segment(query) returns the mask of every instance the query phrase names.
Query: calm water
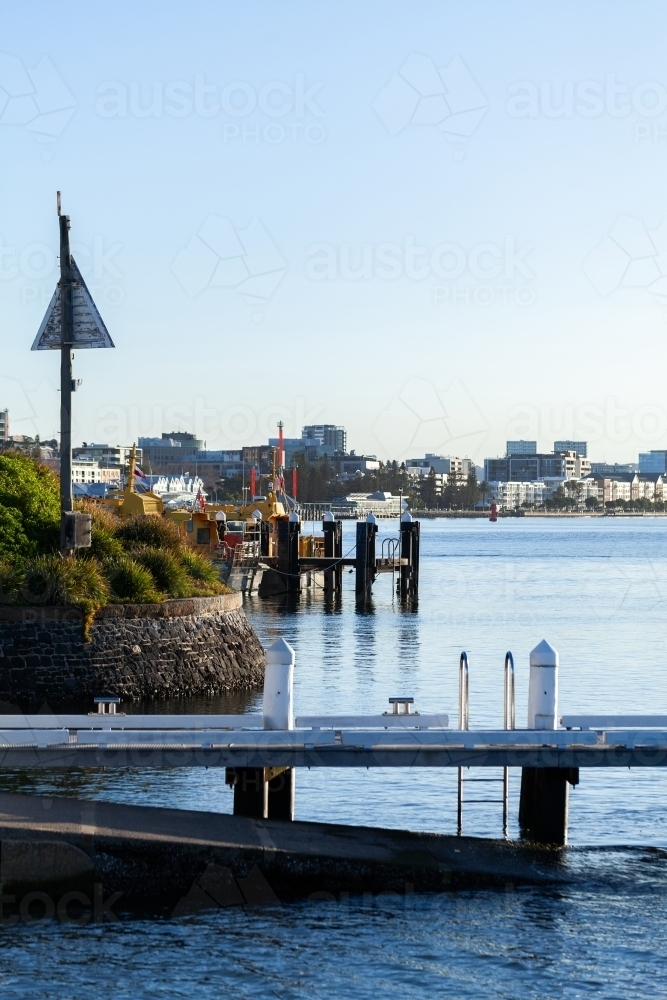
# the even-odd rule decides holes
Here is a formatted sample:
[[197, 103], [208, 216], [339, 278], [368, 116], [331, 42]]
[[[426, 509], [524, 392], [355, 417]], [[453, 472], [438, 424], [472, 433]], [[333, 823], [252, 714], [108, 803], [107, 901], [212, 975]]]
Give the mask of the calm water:
[[[556, 890], [528, 889], [295, 904], [267, 914], [231, 911], [167, 922], [142, 921], [84, 929], [42, 923], [0, 931], [0, 997], [97, 997], [101, 987], [116, 997], [357, 997], [390, 993], [403, 997], [666, 997], [667, 837], [667, 771], [581, 771], [581, 783], [571, 794], [569, 867], [577, 880]], [[247, 600], [246, 611], [265, 644], [281, 634], [296, 648], [295, 702], [297, 711], [385, 711], [389, 695], [413, 695], [418, 711], [443, 710], [456, 717], [458, 653], [466, 648], [470, 659], [471, 726], [501, 725], [504, 651], [513, 650], [517, 672], [517, 726], [525, 725], [529, 650], [545, 637], [561, 652], [559, 712], [667, 711], [667, 521], [659, 518], [570, 520], [423, 521], [421, 596], [418, 612], [401, 612], [392, 594], [391, 576], [378, 579], [371, 610], [355, 612], [352, 575], [347, 575], [340, 607], [326, 607], [319, 589], [305, 595], [296, 614], [279, 601]], [[297, 817], [455, 833], [456, 775], [424, 771], [300, 772], [297, 783]], [[4, 775], [0, 787], [231, 812], [231, 796], [221, 772], [194, 770], [157, 773], [132, 771], [57, 777]], [[464, 832], [482, 836], [501, 835], [501, 805], [469, 805], [464, 809]], [[512, 834], [517, 834], [518, 774], [512, 778]], [[260, 697], [236, 699], [234, 708], [257, 709]], [[346, 526], [344, 552], [354, 544], [354, 524]], [[394, 532], [396, 523], [381, 524], [381, 535]]]

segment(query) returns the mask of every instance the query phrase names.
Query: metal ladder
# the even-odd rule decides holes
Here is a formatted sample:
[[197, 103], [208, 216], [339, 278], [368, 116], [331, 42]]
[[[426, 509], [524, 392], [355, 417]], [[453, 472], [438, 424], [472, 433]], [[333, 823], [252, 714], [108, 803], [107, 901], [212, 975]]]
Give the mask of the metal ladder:
[[[509, 768], [504, 766], [502, 778], [463, 778], [463, 767], [458, 767], [458, 778], [457, 835], [462, 836], [463, 816], [463, 785], [469, 782], [486, 784], [502, 782], [503, 786], [502, 799], [486, 798], [478, 798], [467, 800], [472, 803], [503, 803], [503, 837], [508, 838], [509, 790]], [[512, 653], [508, 651], [505, 656], [504, 673], [504, 730], [515, 730], [515, 696], [514, 665]], [[467, 655], [465, 651], [461, 653], [459, 667], [459, 715], [458, 722], [460, 730], [469, 730], [469, 668]]]

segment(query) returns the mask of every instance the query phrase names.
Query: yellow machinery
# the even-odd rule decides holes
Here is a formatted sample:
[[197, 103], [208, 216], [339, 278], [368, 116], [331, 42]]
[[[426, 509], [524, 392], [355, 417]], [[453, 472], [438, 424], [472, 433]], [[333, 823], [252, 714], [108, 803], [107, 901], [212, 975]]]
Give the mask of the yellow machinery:
[[127, 484], [125, 490], [112, 492], [105, 500], [104, 504], [116, 510], [123, 519], [138, 514], [153, 516], [161, 516], [164, 511], [164, 504], [159, 496], [149, 491], [142, 493], [136, 493], [135, 486], [136, 448], [133, 443], [130, 459]]

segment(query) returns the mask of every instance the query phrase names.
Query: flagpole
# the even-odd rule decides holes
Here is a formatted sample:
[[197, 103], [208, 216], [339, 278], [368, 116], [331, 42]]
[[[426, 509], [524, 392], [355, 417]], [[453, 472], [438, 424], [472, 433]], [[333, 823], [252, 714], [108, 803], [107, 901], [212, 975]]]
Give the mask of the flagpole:
[[[61, 214], [61, 199], [58, 191], [57, 201], [60, 235], [61, 346], [61, 381], [60, 434], [60, 485], [61, 515], [73, 511], [72, 484], [72, 451], [71, 428], [72, 380], [72, 351], [74, 340], [74, 323], [72, 285], [70, 265], [69, 217]], [[61, 551], [66, 552], [64, 534], [64, 516], [61, 516]]]

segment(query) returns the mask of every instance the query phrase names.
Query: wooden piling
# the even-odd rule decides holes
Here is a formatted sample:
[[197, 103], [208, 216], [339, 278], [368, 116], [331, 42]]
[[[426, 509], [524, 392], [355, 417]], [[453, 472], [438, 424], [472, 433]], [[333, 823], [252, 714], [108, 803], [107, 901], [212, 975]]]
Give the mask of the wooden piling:
[[376, 545], [377, 525], [374, 516], [370, 515], [368, 520], [357, 522], [356, 545], [356, 583], [355, 587], [357, 600], [369, 600], [372, 593], [372, 587], [376, 574]]
[[283, 518], [277, 521], [278, 531], [278, 570], [285, 582], [287, 593], [300, 593], [299, 556], [299, 544], [300, 524], [298, 519]]
[[[329, 520], [326, 515], [323, 521], [324, 557], [338, 559], [342, 559], [342, 522], [329, 515]], [[324, 571], [324, 588], [325, 594], [340, 593], [342, 586], [342, 563]]]
[[579, 779], [578, 768], [524, 768], [522, 770], [519, 817], [519, 822], [522, 834], [525, 838], [544, 844], [562, 846], [566, 844], [567, 838], [569, 807], [569, 786], [578, 784]]
[[[420, 521], [413, 521], [409, 514], [404, 514], [401, 519], [400, 526], [400, 552], [401, 562], [399, 578], [399, 595], [402, 600], [414, 599], [418, 598], [419, 579], [420, 531]], [[403, 564], [403, 560], [407, 560], [407, 564]]]

